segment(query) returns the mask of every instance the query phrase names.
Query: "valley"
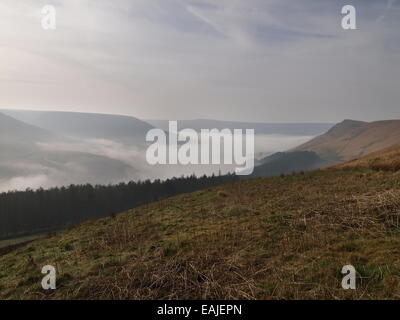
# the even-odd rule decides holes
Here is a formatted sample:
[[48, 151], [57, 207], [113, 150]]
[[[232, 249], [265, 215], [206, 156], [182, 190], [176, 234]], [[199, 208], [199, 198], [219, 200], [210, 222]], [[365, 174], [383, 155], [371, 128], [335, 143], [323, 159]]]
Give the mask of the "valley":
[[[351, 162], [342, 168], [332, 168], [268, 178], [247, 180], [180, 195], [142, 206], [108, 218], [86, 222], [69, 230], [55, 233], [0, 256], [0, 297], [5, 298], [32, 299], [269, 299], [392, 299], [400, 296], [400, 266], [398, 258], [400, 176], [397, 168], [378, 168], [367, 166], [352, 166]], [[56, 265], [59, 271], [59, 289], [44, 294], [39, 290], [41, 276], [38, 267], [47, 264]], [[358, 290], [345, 291], [341, 287], [341, 267], [347, 264], [354, 265], [360, 277], [357, 281]]]
[[[1, 218], [10, 222], [16, 234], [26, 232], [27, 222], [35, 227], [38, 235], [23, 235], [0, 242], [0, 298], [7, 299], [391, 299], [400, 297], [400, 266], [397, 258], [399, 233], [400, 193], [398, 121], [366, 123], [346, 120], [298, 147], [273, 154], [258, 160], [253, 175], [240, 179], [234, 176], [191, 177], [177, 179], [122, 183], [108, 186], [72, 185], [65, 188], [2, 194], [3, 209], [0, 213]], [[54, 132], [0, 114], [0, 119], [10, 126], [1, 128], [14, 133], [14, 143], [3, 138], [2, 147], [10, 146], [9, 152], [3, 154], [2, 175], [20, 173], [27, 163], [11, 171], [12, 147], [24, 160], [61, 168], [72, 161], [87, 162], [91, 171], [89, 176], [104, 177], [103, 171], [110, 173], [111, 156], [90, 153], [91, 148], [76, 149], [76, 139], [86, 139], [90, 137]], [[57, 270], [57, 290], [44, 292], [40, 290], [41, 268], [45, 265], [54, 265]], [[357, 271], [357, 290], [344, 291], [341, 286], [341, 267], [352, 264]], [[11, 229], [5, 223], [1, 229], [5, 236]], [[59, 230], [50, 232], [43, 229], [54, 226]], [[39, 220], [25, 219], [30, 213]], [[56, 209], [68, 198], [68, 204]], [[29, 201], [18, 201], [29, 195]], [[378, 135], [383, 131], [386, 139]], [[101, 168], [101, 156], [105, 160]], [[122, 169], [121, 177], [127, 177]], [[12, 212], [13, 219], [6, 218]]]

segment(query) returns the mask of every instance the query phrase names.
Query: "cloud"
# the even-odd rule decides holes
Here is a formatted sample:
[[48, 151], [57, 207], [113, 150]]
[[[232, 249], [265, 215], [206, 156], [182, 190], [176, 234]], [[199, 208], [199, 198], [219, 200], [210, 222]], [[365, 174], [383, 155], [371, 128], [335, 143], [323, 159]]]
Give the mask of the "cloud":
[[128, 146], [122, 143], [104, 139], [77, 139], [73, 142], [58, 143], [38, 143], [41, 149], [45, 151], [59, 152], [88, 153], [98, 155], [125, 162], [127, 164], [131, 165], [138, 161], [143, 161], [144, 158], [143, 153], [143, 149], [133, 146]]
[[40, 28], [40, 9], [45, 1], [31, 0], [20, 2], [5, 0], [0, 4], [0, 59], [5, 62], [2, 71], [0, 93], [2, 97], [0, 107], [48, 109], [128, 114], [143, 118], [171, 119], [194, 118], [211, 118], [256, 121], [339, 121], [346, 117], [367, 120], [397, 117], [400, 93], [396, 86], [399, 81], [400, 68], [399, 41], [400, 14], [397, 1], [384, 2], [355, 0], [359, 29], [355, 31], [343, 31], [340, 26], [342, 1], [319, 2], [310, 0], [293, 1], [285, 0], [253, 0], [243, 1], [221, 0], [121, 0], [117, 1], [95, 0], [54, 1], [58, 15], [58, 29], [53, 32], [46, 32]]

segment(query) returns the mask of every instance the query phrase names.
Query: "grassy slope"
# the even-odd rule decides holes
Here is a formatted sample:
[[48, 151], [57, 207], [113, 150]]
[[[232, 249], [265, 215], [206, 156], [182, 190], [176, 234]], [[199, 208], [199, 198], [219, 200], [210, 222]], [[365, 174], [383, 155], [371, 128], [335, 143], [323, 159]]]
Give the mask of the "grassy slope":
[[16, 238], [6, 239], [0, 240], [0, 249], [5, 247], [17, 245], [25, 242], [32, 241], [40, 237], [42, 235], [38, 234], [36, 234], [34, 235], [24, 236]]
[[376, 170], [392, 170], [396, 171], [400, 170], [400, 145], [397, 144], [386, 149], [376, 152], [369, 154], [366, 156], [347, 162], [339, 164], [334, 166], [334, 168], [350, 168], [348, 167], [356, 168], [354, 167], [363, 168], [372, 168]]
[[366, 155], [370, 153], [378, 151], [396, 144], [400, 143], [400, 120], [395, 120], [379, 121], [367, 123], [357, 121], [345, 120], [334, 127], [326, 133], [313, 139], [295, 149], [300, 150], [312, 151], [324, 158], [335, 159], [342, 161], [349, 160]]
[[[347, 298], [358, 299], [381, 298], [400, 298], [400, 230], [399, 226], [400, 204], [400, 172], [375, 170], [367, 168], [345, 168], [315, 171], [310, 173], [246, 181], [179, 196], [144, 206], [116, 216], [83, 224], [78, 227], [37, 240], [0, 257], [0, 298], [33, 298], [74, 299], [109, 298], [151, 299], [155, 298], [206, 299], [260, 299]], [[53, 292], [45, 292], [40, 289], [41, 267], [47, 264], [56, 265], [58, 272], [58, 289]], [[341, 267], [352, 263], [359, 273], [358, 290], [341, 290]]]

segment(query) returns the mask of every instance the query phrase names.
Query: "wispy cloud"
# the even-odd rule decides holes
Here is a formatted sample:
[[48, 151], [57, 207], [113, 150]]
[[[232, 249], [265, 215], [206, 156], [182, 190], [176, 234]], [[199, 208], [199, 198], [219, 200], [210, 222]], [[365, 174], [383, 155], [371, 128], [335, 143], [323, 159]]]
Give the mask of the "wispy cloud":
[[117, 1], [87, 0], [52, 1], [58, 12], [58, 27], [56, 31], [43, 31], [40, 26], [42, 0], [3, 0], [0, 5], [0, 58], [3, 62], [0, 107], [9, 108], [17, 107], [130, 114], [141, 118], [220, 118], [273, 121], [338, 121], [344, 118], [374, 119], [397, 117], [400, 94], [395, 84], [399, 82], [400, 9], [398, 1], [354, 0], [359, 27], [357, 31], [343, 31], [340, 26], [342, 1], [284, 0], [121, 0]]

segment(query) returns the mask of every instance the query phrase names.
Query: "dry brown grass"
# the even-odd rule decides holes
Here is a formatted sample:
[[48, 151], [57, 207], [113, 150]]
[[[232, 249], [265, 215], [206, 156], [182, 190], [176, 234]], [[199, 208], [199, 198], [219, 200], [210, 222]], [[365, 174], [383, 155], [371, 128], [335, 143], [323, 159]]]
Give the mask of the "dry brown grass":
[[400, 145], [395, 145], [388, 148], [369, 154], [366, 156], [333, 166], [333, 168], [370, 168], [374, 170], [392, 171], [395, 172], [400, 170]]
[[337, 125], [328, 133], [317, 137], [297, 148], [298, 150], [313, 151], [323, 157], [327, 157], [331, 160], [333, 155], [342, 161], [354, 159], [392, 146], [400, 143], [400, 120], [396, 120], [378, 121], [367, 123], [347, 120]]
[[[0, 294], [1, 298], [100, 299], [374, 299], [400, 298], [400, 230], [399, 226], [400, 204], [400, 182], [397, 175], [391, 171], [345, 168], [316, 171], [311, 173], [245, 181], [164, 200], [105, 219], [86, 223], [78, 227], [32, 243], [0, 257]], [[59, 274], [57, 290], [48, 294], [40, 289], [40, 265], [55, 264]], [[358, 271], [358, 290], [346, 291], [341, 288], [341, 267], [352, 263]]]

